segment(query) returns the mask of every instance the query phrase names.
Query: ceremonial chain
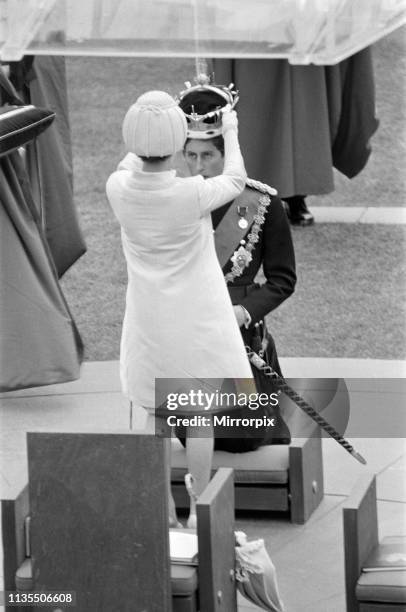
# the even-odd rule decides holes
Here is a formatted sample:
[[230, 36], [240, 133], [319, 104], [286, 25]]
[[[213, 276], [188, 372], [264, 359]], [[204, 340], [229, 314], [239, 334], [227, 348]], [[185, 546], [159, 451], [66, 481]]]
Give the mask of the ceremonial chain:
[[224, 276], [226, 283], [232, 282], [236, 277], [240, 276], [252, 260], [252, 252], [255, 247], [255, 245], [259, 240], [259, 233], [265, 220], [265, 213], [271, 201], [269, 195], [263, 194], [259, 199], [258, 211], [253, 218], [254, 222], [250, 231], [247, 237], [247, 243], [244, 239], [240, 241], [240, 247], [236, 250], [231, 258], [233, 265], [231, 271]]

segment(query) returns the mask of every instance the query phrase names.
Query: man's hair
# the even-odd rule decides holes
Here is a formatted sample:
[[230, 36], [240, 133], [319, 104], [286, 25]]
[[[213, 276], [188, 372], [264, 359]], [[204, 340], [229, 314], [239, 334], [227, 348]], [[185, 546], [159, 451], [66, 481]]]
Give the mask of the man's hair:
[[155, 163], [162, 162], [170, 158], [171, 156], [169, 155], [167, 156], [159, 157], [155, 157], [139, 156], [142, 161], [144, 162]]
[[[223, 156], [224, 156], [224, 141], [223, 136], [219, 135], [212, 138], [202, 140], [202, 142], [210, 142], [214, 145], [216, 149], [218, 149]], [[184, 151], [185, 151], [187, 144], [194, 138], [187, 138], [187, 139], [184, 146]]]

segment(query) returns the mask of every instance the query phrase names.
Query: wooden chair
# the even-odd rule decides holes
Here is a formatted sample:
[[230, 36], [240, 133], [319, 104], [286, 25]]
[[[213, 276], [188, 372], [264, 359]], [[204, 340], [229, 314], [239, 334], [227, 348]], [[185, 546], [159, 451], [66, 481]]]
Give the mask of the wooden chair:
[[[291, 432], [292, 440], [290, 445], [277, 445], [264, 446], [252, 452], [242, 453], [231, 453], [220, 451], [214, 452], [213, 471], [223, 466], [233, 468], [235, 477], [235, 510], [244, 510], [285, 512], [293, 523], [304, 524], [322, 501], [324, 493], [322, 448], [320, 428], [288, 398], [283, 396], [283, 416]], [[287, 379], [289, 384], [332, 423], [336, 425], [334, 418], [346, 412], [343, 408], [348, 405], [348, 392], [344, 382], [339, 379]], [[177, 508], [188, 508], [189, 502], [184, 485], [184, 477], [187, 471], [186, 454], [178, 439], [172, 442], [172, 488]]]
[[[22, 503], [14, 531], [18, 541], [6, 543], [14, 552], [16, 586], [28, 590], [75, 590], [77, 597], [77, 610], [149, 610], [181, 612], [216, 612], [236, 610], [236, 591], [234, 581], [234, 519], [233, 474], [231, 469], [220, 469], [199, 499], [197, 506], [199, 553], [199, 568], [170, 565], [168, 542], [168, 514], [164, 483], [163, 440], [155, 437], [129, 434], [82, 434], [28, 433], [29, 485], [21, 495]], [[31, 518], [30, 543], [32, 557], [25, 559], [24, 520], [29, 513]]]
[[[198, 570], [193, 582], [192, 571], [196, 569], [188, 566], [171, 566], [173, 597], [173, 612], [194, 612], [198, 609], [202, 612], [237, 612], [236, 589], [234, 579], [235, 553], [234, 532], [234, 494], [233, 471], [229, 468], [220, 468], [216, 473], [196, 503], [199, 558]], [[193, 584], [199, 587], [193, 589]], [[177, 579], [175, 583], [175, 571]]]
[[376, 490], [376, 477], [370, 474], [364, 476], [357, 484], [344, 505], [343, 512], [346, 600], [347, 612], [406, 612], [406, 570], [394, 569], [388, 569], [384, 571], [373, 571], [363, 572], [362, 568], [370, 568], [376, 564], [372, 560], [383, 551], [384, 546], [395, 551], [403, 546], [406, 555], [406, 538], [401, 536], [385, 538], [379, 543], [378, 530]]
[[[311, 436], [304, 438], [293, 439], [290, 445], [264, 446], [253, 452], [241, 453], [231, 453], [220, 451], [214, 452], [213, 470], [223, 467], [231, 467], [235, 474], [235, 506], [237, 510], [254, 510], [286, 512], [292, 523], [302, 524], [306, 522], [324, 497], [322, 450], [320, 432], [319, 428], [314, 428]], [[190, 504], [184, 485], [184, 477], [187, 471], [185, 450], [177, 439], [172, 444], [172, 488], [177, 508], [187, 508]]]

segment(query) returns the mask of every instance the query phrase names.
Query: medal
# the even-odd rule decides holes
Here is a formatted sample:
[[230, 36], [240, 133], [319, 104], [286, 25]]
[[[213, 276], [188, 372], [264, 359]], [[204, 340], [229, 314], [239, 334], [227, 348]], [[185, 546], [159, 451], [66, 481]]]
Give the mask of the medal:
[[248, 222], [246, 218], [247, 211], [247, 207], [239, 206], [238, 205], [237, 210], [238, 216], [240, 217], [238, 222], [238, 226], [242, 229], [247, 229], [248, 225]]
[[[231, 259], [232, 263], [242, 269], [248, 265], [252, 260], [252, 256], [251, 252], [246, 249], [244, 245], [241, 245], [234, 253]], [[246, 241], [241, 241], [244, 242]]]

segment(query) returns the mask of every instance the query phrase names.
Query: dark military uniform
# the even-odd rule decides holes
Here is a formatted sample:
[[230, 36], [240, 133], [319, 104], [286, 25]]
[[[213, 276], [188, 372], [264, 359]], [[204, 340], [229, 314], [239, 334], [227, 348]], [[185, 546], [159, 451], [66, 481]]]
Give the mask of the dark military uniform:
[[[248, 179], [247, 186], [241, 195], [233, 201], [216, 210], [212, 213], [216, 250], [226, 278], [233, 305], [239, 304], [245, 308], [251, 317], [251, 323], [248, 329], [241, 328], [245, 343], [251, 346], [257, 329], [254, 324], [263, 321], [264, 317], [278, 306], [293, 293], [296, 281], [294, 251], [288, 219], [283, 205], [280, 199], [275, 197], [273, 189], [262, 183]], [[226, 276], [232, 272], [234, 254], [241, 246], [250, 253], [250, 261], [241, 269], [241, 273], [228, 280]], [[276, 352], [272, 341], [268, 351], [272, 366], [278, 368]], [[262, 264], [266, 282], [261, 285], [254, 281]], [[254, 247], [250, 249], [250, 236]], [[255, 232], [255, 225], [259, 225], [258, 232]], [[253, 228], [258, 240], [253, 235]], [[261, 219], [256, 221], [257, 214]]]
[[[293, 293], [296, 281], [294, 249], [289, 223], [283, 204], [271, 187], [262, 183], [248, 179], [246, 188], [239, 197], [212, 212], [212, 219], [215, 236], [216, 251], [226, 279], [233, 304], [243, 306], [251, 318], [250, 325], [240, 327], [245, 344], [257, 352], [262, 352], [263, 357], [271, 367], [281, 374], [274, 341], [264, 324], [264, 317], [277, 307]], [[230, 428], [221, 429], [217, 427], [215, 431], [215, 449], [236, 452], [242, 452], [252, 450], [263, 444], [274, 442], [288, 443], [290, 439], [289, 432], [281, 419], [277, 418], [278, 426], [269, 430], [261, 429], [238, 428], [237, 437], [230, 437]], [[269, 393], [276, 391], [271, 382], [253, 368], [258, 392]], [[253, 412], [245, 407], [240, 409], [233, 409], [224, 413], [234, 417], [261, 416], [260, 410]], [[262, 285], [254, 281], [261, 266], [266, 280]], [[182, 437], [182, 431], [178, 430], [176, 434]], [[280, 416], [276, 409], [275, 417]]]
[[[264, 323], [265, 316], [280, 305], [283, 301], [293, 293], [296, 281], [294, 251], [289, 222], [283, 204], [271, 187], [262, 183], [248, 179], [246, 188], [240, 196], [212, 213], [216, 250], [227, 281], [231, 299], [233, 304], [243, 306], [252, 319], [247, 329], [244, 325], [240, 328], [245, 343], [255, 351], [260, 352], [271, 367], [281, 374], [274, 341]], [[268, 431], [244, 429], [245, 438], [228, 437], [224, 430], [225, 437], [221, 437], [220, 430], [216, 428], [215, 449], [239, 452], [252, 450], [260, 445], [272, 441], [289, 442], [289, 433], [278, 413], [274, 411], [278, 423], [277, 427]], [[272, 393], [276, 390], [270, 381], [253, 368], [258, 392]], [[239, 413], [230, 411], [230, 416], [261, 416], [257, 411], [253, 412], [246, 408]], [[261, 266], [266, 280], [262, 285], [254, 281]]]

